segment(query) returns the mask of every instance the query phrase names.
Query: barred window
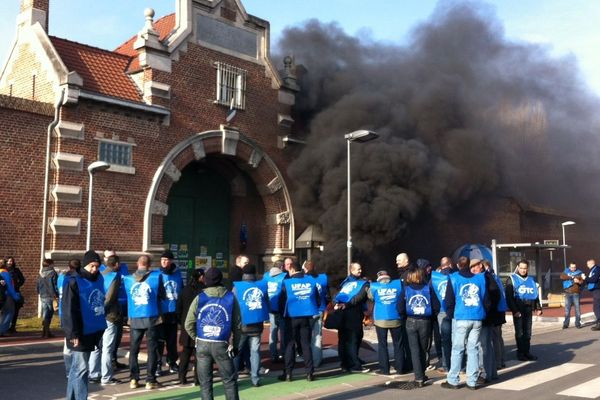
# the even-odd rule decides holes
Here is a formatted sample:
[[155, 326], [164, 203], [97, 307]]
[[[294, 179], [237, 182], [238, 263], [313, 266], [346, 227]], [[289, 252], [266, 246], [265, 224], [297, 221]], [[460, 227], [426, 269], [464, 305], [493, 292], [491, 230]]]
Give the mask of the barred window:
[[223, 105], [230, 106], [233, 104], [233, 107], [237, 109], [245, 109], [246, 77], [248, 71], [220, 62], [216, 62], [215, 65], [217, 69], [216, 102]]
[[124, 143], [121, 142], [105, 141], [100, 140], [99, 143], [99, 160], [107, 162], [110, 164], [125, 166], [132, 166], [132, 144]]

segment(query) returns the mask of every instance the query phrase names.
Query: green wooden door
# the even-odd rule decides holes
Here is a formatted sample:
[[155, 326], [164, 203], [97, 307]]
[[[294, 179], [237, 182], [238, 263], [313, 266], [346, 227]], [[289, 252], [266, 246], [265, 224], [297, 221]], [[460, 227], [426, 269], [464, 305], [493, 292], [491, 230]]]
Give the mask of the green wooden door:
[[172, 186], [168, 199], [169, 212], [164, 224], [164, 240], [176, 253], [181, 265], [190, 259], [195, 266], [197, 255], [204, 262], [206, 256], [210, 257], [212, 265], [227, 267], [226, 262], [229, 257], [229, 230], [231, 199], [229, 183], [213, 170], [204, 168], [194, 163], [183, 170], [180, 180]]

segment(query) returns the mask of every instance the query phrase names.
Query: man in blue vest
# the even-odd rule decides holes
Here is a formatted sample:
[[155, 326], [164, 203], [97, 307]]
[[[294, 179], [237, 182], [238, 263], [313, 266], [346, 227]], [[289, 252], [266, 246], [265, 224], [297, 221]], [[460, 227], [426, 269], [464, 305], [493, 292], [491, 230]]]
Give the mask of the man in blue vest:
[[307, 381], [314, 381], [314, 368], [311, 347], [311, 338], [312, 332], [311, 321], [319, 312], [319, 294], [316, 281], [311, 276], [306, 276], [299, 265], [294, 262], [288, 267], [291, 275], [283, 281], [283, 286], [279, 301], [279, 309], [283, 311], [283, 315], [285, 319], [286, 348], [285, 353], [285, 366], [284, 373], [277, 378], [283, 381], [291, 381], [293, 369], [295, 364], [296, 344], [299, 343], [302, 349], [302, 355], [304, 359], [306, 377]]
[[79, 268], [76, 274], [69, 276], [63, 291], [61, 322], [65, 334], [66, 344], [71, 353], [66, 396], [67, 400], [86, 400], [88, 395], [88, 364], [91, 351], [100, 346], [100, 342], [106, 326], [104, 303], [104, 292], [103, 279], [98, 270], [100, 263], [100, 257], [92, 250], [86, 252], [83, 258], [83, 268]]
[[600, 331], [600, 266], [596, 265], [594, 258], [587, 261], [587, 266], [589, 269], [589, 276], [585, 277], [583, 284], [587, 284], [587, 289], [591, 291], [593, 298], [593, 310], [595, 315], [596, 321], [590, 330], [596, 331]]
[[314, 368], [318, 368], [322, 362], [322, 338], [323, 314], [329, 301], [330, 301], [328, 277], [325, 273], [318, 274], [314, 261], [309, 260], [304, 263], [303, 268], [304, 271], [307, 276], [311, 276], [317, 283], [317, 288], [319, 292], [320, 301], [319, 308], [319, 313], [311, 320], [312, 331], [311, 348]]
[[102, 386], [110, 385], [114, 385], [121, 382], [113, 377], [114, 371], [113, 367], [112, 356], [116, 343], [116, 336], [119, 326], [122, 326], [123, 318], [120, 305], [118, 299], [122, 281], [122, 277], [119, 268], [119, 258], [116, 256], [110, 256], [105, 261], [105, 268], [101, 274], [104, 282], [105, 298], [105, 315], [107, 326], [102, 338], [100, 351], [92, 351], [89, 363], [90, 373], [90, 382], [100, 382]]
[[528, 275], [529, 262], [526, 260], [520, 260], [517, 266], [516, 272], [510, 275], [506, 282], [505, 288], [507, 305], [513, 315], [513, 319], [517, 349], [517, 359], [521, 361], [534, 360], [538, 358], [530, 353], [530, 344], [532, 328], [532, 316], [534, 312], [538, 316], [542, 314], [542, 310], [538, 295], [538, 286], [534, 279]]
[[449, 257], [443, 257], [440, 262], [440, 266], [437, 270], [432, 272], [431, 281], [434, 292], [440, 304], [440, 311], [437, 316], [437, 324], [433, 324], [433, 328], [437, 327], [439, 330], [439, 335], [441, 347], [441, 351], [438, 355], [438, 363], [437, 368], [439, 372], [447, 373], [450, 367], [450, 361], [452, 341], [452, 319], [447, 316], [444, 300], [446, 292], [446, 287], [449, 280], [449, 275], [453, 272], [452, 263]]
[[453, 332], [450, 369], [447, 376], [447, 381], [441, 384], [443, 388], [456, 389], [460, 387], [459, 374], [462, 367], [463, 358], [466, 348], [467, 358], [466, 372], [467, 382], [467, 387], [472, 390], [478, 389], [480, 336], [483, 321], [490, 306], [489, 296], [487, 292], [485, 274], [476, 274], [472, 271], [478, 271], [482, 260], [474, 259], [469, 262], [469, 268], [463, 268], [457, 273], [450, 275], [450, 281], [447, 285], [446, 294], [444, 299], [447, 316], [453, 319], [451, 328]]
[[[64, 272], [59, 274], [57, 281], [58, 299], [58, 309], [59, 319], [62, 328], [62, 302], [65, 284], [69, 282], [69, 277], [78, 275], [78, 271], [81, 267], [81, 261], [78, 259], [70, 259], [68, 265], [68, 270]], [[66, 375], [68, 379], [68, 377], [71, 365], [71, 359], [72, 351], [68, 348], [67, 344], [67, 340], [65, 338], [63, 348], [63, 358], [65, 365]]]
[[[275, 262], [275, 264], [263, 278], [267, 283], [267, 290], [269, 301], [269, 320], [270, 324], [269, 347], [270, 358], [272, 363], [278, 363], [282, 361], [285, 352], [284, 333], [285, 326], [281, 311], [279, 308], [279, 299], [283, 285], [283, 281], [287, 276], [287, 272], [282, 270], [284, 265], [282, 261]], [[279, 343], [279, 352], [278, 349], [278, 341]]]
[[483, 367], [485, 376], [480, 378], [480, 382], [487, 383], [498, 378], [496, 366], [496, 354], [493, 340], [495, 327], [502, 324], [505, 319], [506, 303], [501, 304], [503, 298], [500, 292], [499, 279], [497, 280], [491, 269], [485, 267], [486, 260], [484, 260], [477, 265], [471, 268], [471, 272], [484, 275], [486, 280], [486, 289], [490, 302], [490, 306], [482, 323], [482, 327], [480, 337]]
[[237, 377], [233, 363], [233, 359], [238, 353], [241, 331], [241, 325], [240, 310], [233, 294], [222, 285], [223, 276], [220, 270], [213, 266], [206, 271], [204, 279], [206, 287], [191, 303], [184, 325], [185, 329], [190, 337], [195, 340], [196, 346], [197, 372], [200, 383], [202, 400], [213, 400], [213, 363], [217, 364], [222, 379], [226, 400], [239, 400]]
[[341, 327], [338, 331], [338, 350], [342, 371], [349, 372], [361, 372], [365, 373], [370, 370], [363, 367], [358, 354], [363, 332], [363, 321], [367, 297], [367, 289], [369, 285], [368, 281], [362, 277], [362, 266], [358, 263], [352, 263], [350, 266], [350, 274], [341, 284], [340, 291], [334, 299], [334, 310], [342, 310], [342, 316]]
[[160, 270], [163, 285], [166, 298], [161, 300], [162, 323], [159, 327], [159, 338], [157, 348], [157, 376], [161, 376], [162, 360], [165, 344], [167, 349], [167, 360], [170, 373], [178, 373], [179, 369], [177, 363], [178, 358], [177, 339], [177, 334], [178, 330], [176, 308], [177, 300], [183, 287], [183, 282], [180, 270], [174, 262], [174, 255], [169, 249], [161, 255], [160, 261], [161, 265]]
[[[115, 344], [112, 356], [112, 366], [113, 370], [128, 368], [128, 365], [118, 361], [118, 349], [122, 340], [123, 330], [123, 323], [117, 325]], [[118, 300], [121, 311], [123, 322], [127, 321], [127, 297], [124, 286], [124, 282], [121, 278], [121, 286], [119, 289]], [[109, 257], [114, 256], [118, 256], [115, 250], [110, 250], [106, 249], [103, 254], [103, 264], [100, 265], [100, 272], [102, 273], [106, 267], [106, 263]], [[128, 266], [126, 262], [120, 262], [118, 266], [118, 271], [122, 277], [128, 275], [129, 275]]]
[[144, 255], [138, 258], [136, 273], [124, 277], [125, 288], [127, 293], [127, 298], [130, 332], [130, 351], [129, 358], [130, 380], [130, 388], [135, 389], [139, 387], [140, 374], [138, 358], [141, 343], [145, 334], [147, 338], [147, 350], [148, 358], [147, 362], [146, 389], [155, 389], [160, 386], [156, 380], [158, 327], [161, 321], [160, 314], [160, 300], [165, 298], [160, 271], [150, 271], [150, 256]]
[[[251, 382], [254, 387], [260, 387], [260, 345], [264, 322], [269, 319], [267, 288], [267, 283], [263, 280], [257, 282], [256, 277], [256, 266], [249, 264], [242, 268], [243, 273], [241, 281], [233, 282], [233, 291], [240, 309], [242, 324], [241, 329], [242, 333], [240, 341], [240, 348], [246, 343], [249, 343], [250, 360]], [[240, 364], [240, 354], [238, 354], [234, 360], [234, 364], [237, 372], [239, 372]]]
[[571, 262], [568, 267], [561, 273], [560, 278], [562, 281], [565, 299], [565, 318], [563, 322], [563, 329], [568, 329], [570, 322], [570, 313], [573, 305], [575, 308], [575, 325], [577, 329], [582, 328], [581, 322], [580, 301], [580, 288], [583, 281], [583, 272], [578, 269], [576, 263]]
[[374, 322], [378, 343], [378, 359], [382, 374], [386, 375], [390, 375], [390, 366], [388, 348], [388, 331], [392, 340], [395, 367], [396, 371], [400, 374], [404, 369], [403, 361], [404, 347], [408, 347], [408, 343], [403, 342], [402, 331], [402, 327], [405, 323], [405, 319], [401, 319], [398, 309], [398, 303], [402, 289], [402, 282], [398, 279], [392, 281], [386, 270], [382, 270], [377, 273], [377, 278], [376, 282], [371, 283], [367, 290], [367, 294], [369, 299], [374, 301]]

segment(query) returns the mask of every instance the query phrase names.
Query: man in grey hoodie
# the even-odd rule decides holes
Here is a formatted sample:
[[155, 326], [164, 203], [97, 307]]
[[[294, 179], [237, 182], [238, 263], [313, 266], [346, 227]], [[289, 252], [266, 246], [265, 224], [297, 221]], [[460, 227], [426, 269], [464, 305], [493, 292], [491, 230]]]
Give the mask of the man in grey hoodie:
[[54, 313], [54, 309], [53, 302], [58, 300], [58, 292], [57, 283], [58, 275], [54, 269], [53, 260], [49, 259], [44, 259], [41, 272], [37, 282], [37, 292], [40, 296], [42, 313], [42, 325], [43, 327], [41, 337], [44, 338], [51, 338], [55, 336], [49, 330]]

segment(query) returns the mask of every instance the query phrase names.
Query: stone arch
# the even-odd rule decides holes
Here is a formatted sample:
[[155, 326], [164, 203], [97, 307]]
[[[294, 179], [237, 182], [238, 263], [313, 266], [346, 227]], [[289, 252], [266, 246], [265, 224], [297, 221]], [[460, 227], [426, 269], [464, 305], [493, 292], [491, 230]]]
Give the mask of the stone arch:
[[180, 179], [182, 169], [192, 162], [200, 160], [209, 155], [217, 155], [232, 156], [255, 184], [265, 208], [266, 218], [265, 224], [267, 235], [266, 242], [268, 247], [264, 249], [265, 261], [268, 262], [281, 255], [294, 253], [295, 235], [293, 211], [289, 191], [281, 173], [275, 163], [261, 148], [258, 144], [236, 130], [223, 129], [197, 133], [177, 144], [165, 157], [157, 169], [151, 183], [144, 210], [143, 251], [150, 252], [159, 252], [163, 250], [162, 234], [163, 218], [168, 215], [167, 199], [171, 186]]

